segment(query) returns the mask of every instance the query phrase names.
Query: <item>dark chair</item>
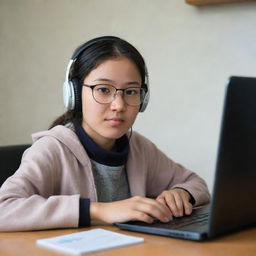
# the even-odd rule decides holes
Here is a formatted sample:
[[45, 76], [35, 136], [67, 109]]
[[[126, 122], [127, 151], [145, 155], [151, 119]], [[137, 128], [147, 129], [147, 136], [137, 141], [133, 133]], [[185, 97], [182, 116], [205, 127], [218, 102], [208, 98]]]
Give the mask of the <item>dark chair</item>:
[[32, 145], [26, 144], [24, 145], [2, 146], [0, 148], [0, 187], [9, 176], [13, 175], [18, 168], [20, 164], [22, 155], [25, 150]]

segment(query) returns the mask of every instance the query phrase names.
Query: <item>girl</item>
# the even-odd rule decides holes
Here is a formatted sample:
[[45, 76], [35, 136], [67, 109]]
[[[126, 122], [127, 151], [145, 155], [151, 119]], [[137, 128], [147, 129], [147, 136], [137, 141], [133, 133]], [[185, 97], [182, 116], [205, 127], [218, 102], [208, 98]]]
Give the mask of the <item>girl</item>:
[[197, 175], [172, 161], [151, 142], [138, 133], [130, 131], [138, 113], [144, 111], [148, 103], [149, 95], [146, 67], [142, 56], [131, 44], [117, 37], [99, 37], [84, 44], [75, 51], [69, 63], [63, 88], [65, 105], [67, 109], [66, 113], [53, 122], [50, 130], [32, 135], [34, 143], [24, 154], [19, 168], [13, 176], [6, 180], [0, 190], [0, 231], [15, 231], [88, 226], [94, 221], [106, 223], [124, 222], [131, 220], [138, 220], [151, 223], [155, 218], [165, 223], [176, 217], [192, 214], [192, 207], [209, 202], [209, 194], [206, 183]]

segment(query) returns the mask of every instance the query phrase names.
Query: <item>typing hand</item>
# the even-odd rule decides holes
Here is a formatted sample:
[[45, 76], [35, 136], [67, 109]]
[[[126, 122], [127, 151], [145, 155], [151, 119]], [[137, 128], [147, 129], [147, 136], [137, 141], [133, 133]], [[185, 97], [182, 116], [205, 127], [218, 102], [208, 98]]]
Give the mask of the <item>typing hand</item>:
[[135, 220], [139, 221], [143, 221], [148, 223], [152, 223], [155, 218], [163, 222], [169, 222], [172, 218], [172, 213], [167, 205], [162, 203], [163, 202], [157, 200], [139, 196], [136, 196], [131, 198], [124, 200], [107, 203], [91, 202], [90, 209], [90, 215], [92, 221], [98, 221], [111, 224], [118, 222], [135, 221]]
[[161, 193], [156, 199], [156, 201], [160, 202], [165, 205], [170, 209], [171, 213], [172, 216], [179, 217], [183, 216], [184, 214], [189, 215], [192, 213], [192, 206], [190, 202], [189, 201], [191, 197], [189, 193], [182, 189], [177, 188], [177, 189], [166, 190]]

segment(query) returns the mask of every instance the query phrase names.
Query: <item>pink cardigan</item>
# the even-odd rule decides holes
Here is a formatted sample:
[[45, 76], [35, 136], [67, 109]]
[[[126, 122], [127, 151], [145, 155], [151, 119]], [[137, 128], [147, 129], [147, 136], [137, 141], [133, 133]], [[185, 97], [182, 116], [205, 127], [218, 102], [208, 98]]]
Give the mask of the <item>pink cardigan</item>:
[[[82, 145], [74, 132], [70, 127], [61, 126], [57, 126], [50, 130], [37, 133], [33, 135], [34, 144], [25, 151], [19, 168], [14, 175], [7, 179], [0, 189], [0, 231], [11, 231], [34, 230], [56, 228], [65, 228], [78, 227], [79, 215], [79, 198], [90, 198], [91, 201], [97, 201], [97, 194], [92, 171], [91, 162]], [[203, 204], [208, 202], [210, 198], [206, 183], [197, 175], [172, 161], [151, 142], [134, 131], [130, 141], [130, 150], [126, 167], [131, 194], [132, 196], [139, 195], [155, 198], [164, 190], [169, 188], [180, 187], [189, 191], [193, 196], [197, 205]]]

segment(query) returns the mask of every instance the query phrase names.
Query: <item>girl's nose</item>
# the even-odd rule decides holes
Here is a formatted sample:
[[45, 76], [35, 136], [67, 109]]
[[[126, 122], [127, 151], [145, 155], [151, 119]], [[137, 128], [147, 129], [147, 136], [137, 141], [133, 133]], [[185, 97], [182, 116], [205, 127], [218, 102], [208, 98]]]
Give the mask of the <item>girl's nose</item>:
[[126, 103], [123, 97], [123, 92], [119, 91], [117, 91], [114, 99], [111, 103], [111, 110], [115, 111], [120, 112], [124, 111], [126, 108]]

